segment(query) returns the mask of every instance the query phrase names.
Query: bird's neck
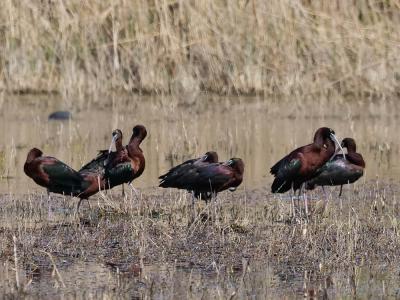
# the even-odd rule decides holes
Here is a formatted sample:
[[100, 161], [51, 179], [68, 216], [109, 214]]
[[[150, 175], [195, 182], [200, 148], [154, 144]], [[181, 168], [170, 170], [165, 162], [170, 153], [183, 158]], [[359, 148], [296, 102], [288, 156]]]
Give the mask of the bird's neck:
[[347, 146], [347, 153], [356, 153], [356, 147], [354, 146]]
[[365, 168], [365, 162], [361, 154], [354, 152], [348, 152], [346, 156], [347, 159], [352, 163], [358, 166]]
[[139, 146], [142, 141], [142, 139], [138, 137], [132, 137], [128, 145], [128, 150], [130, 154], [133, 154], [142, 153], [142, 151], [140, 147]]
[[122, 140], [117, 140], [115, 144], [116, 150], [118, 152], [119, 152], [123, 151], [123, 147], [124, 148], [122, 144]]

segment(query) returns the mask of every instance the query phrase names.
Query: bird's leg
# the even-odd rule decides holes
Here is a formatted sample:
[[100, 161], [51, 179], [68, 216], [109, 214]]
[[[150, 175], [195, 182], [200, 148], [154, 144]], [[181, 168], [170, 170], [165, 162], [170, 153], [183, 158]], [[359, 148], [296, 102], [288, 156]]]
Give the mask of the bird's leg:
[[138, 199], [139, 199], [139, 191], [135, 188], [133, 186], [131, 181], [128, 185], [129, 185], [135, 194]]
[[125, 197], [124, 184], [122, 184], [122, 197]]
[[195, 220], [195, 194], [193, 190], [190, 194], [191, 194], [191, 198], [190, 217], [189, 225], [193, 224]]
[[308, 201], [306, 193], [305, 185], [303, 184], [302, 183], [301, 189], [303, 192], [303, 197], [304, 201], [305, 209], [306, 218], [308, 219]]
[[47, 198], [48, 210], [48, 215], [50, 215], [51, 207], [50, 208], [51, 199], [50, 192], [48, 189], [47, 192], [48, 200]]
[[291, 202], [291, 206], [292, 218], [295, 218], [295, 211], [294, 192], [292, 188], [290, 191]]
[[213, 200], [213, 215], [212, 213], [213, 217], [212, 220], [214, 224], [217, 220], [218, 206], [217, 200], [218, 202], [217, 197], [217, 193], [211, 192], [212, 193], [211, 200], [212, 202]]
[[222, 218], [222, 209], [221, 200], [222, 199], [218, 198], [218, 194], [215, 192], [214, 191], [214, 195], [217, 206], [217, 214], [216, 219], [218, 216], [218, 220], [221, 220]]
[[340, 188], [339, 199], [342, 195], [343, 185], [341, 185]]
[[300, 205], [301, 189], [301, 185], [298, 191], [297, 198], [297, 207], [299, 208], [300, 218], [302, 218], [302, 210]]
[[79, 201], [78, 201], [76, 209], [74, 215], [74, 219], [78, 213], [79, 215], [79, 209], [81, 204], [83, 200], [82, 198], [79, 198]]
[[88, 204], [90, 210], [91, 210], [91, 206], [90, 202], [88, 198], [84, 198], [80, 199], [77, 205], [76, 213], [80, 212], [79, 211], [79, 209], [84, 199], [85, 200], [86, 200]]

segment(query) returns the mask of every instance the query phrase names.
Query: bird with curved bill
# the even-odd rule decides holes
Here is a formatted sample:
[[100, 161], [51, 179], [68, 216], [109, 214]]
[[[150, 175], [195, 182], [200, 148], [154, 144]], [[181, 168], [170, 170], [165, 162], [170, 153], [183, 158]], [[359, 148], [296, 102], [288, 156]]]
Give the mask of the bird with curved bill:
[[[317, 175], [317, 170], [325, 164], [336, 152], [336, 144], [340, 148], [342, 148], [336, 137], [333, 129], [326, 127], [321, 127], [315, 132], [314, 136], [313, 143], [297, 148], [284, 157], [271, 167], [270, 172], [275, 178], [271, 187], [272, 193], [284, 193], [290, 190], [294, 191], [299, 190], [299, 197], [301, 192], [301, 188], [303, 184]], [[306, 214], [308, 216], [308, 205], [306, 196], [303, 194]], [[295, 215], [294, 202], [293, 196], [292, 199], [292, 203], [293, 215]]]
[[342, 194], [343, 185], [353, 183], [363, 176], [364, 170], [366, 165], [362, 155], [356, 152], [356, 143], [354, 139], [350, 138], [343, 138], [341, 145], [343, 149], [347, 149], [347, 153], [338, 154], [328, 161], [317, 171], [318, 175], [306, 182], [306, 189], [311, 190], [317, 186], [321, 186], [325, 193], [324, 186], [336, 186], [340, 185], [340, 189], [339, 198]]
[[[110, 189], [116, 186], [126, 183], [137, 193], [135, 187], [134, 189], [131, 182], [142, 174], [145, 168], [145, 159], [140, 145], [147, 135], [147, 129], [142, 125], [136, 125], [132, 130], [132, 134], [128, 145], [123, 146], [122, 141], [123, 136], [121, 130], [117, 129], [112, 132], [112, 141], [109, 150], [101, 150], [98, 156], [79, 170], [79, 174], [97, 174], [98, 177], [104, 180], [105, 189]], [[113, 143], [115, 145], [116, 151], [111, 151]]]

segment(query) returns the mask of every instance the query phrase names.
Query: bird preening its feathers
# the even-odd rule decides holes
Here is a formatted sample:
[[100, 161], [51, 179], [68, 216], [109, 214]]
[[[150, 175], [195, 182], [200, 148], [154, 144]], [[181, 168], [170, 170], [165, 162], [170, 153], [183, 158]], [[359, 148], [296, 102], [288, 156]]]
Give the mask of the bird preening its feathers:
[[[360, 154], [356, 152], [356, 144], [353, 138], [347, 138], [343, 139], [341, 145], [338, 141], [333, 130], [322, 126], [315, 134], [313, 143], [296, 149], [276, 163], [271, 169], [270, 173], [276, 176], [271, 188], [272, 193], [283, 193], [292, 189], [297, 191], [304, 183], [306, 189], [312, 189], [316, 186], [333, 185], [341, 185], [355, 182], [362, 176], [365, 165], [364, 159]], [[335, 143], [342, 152], [341, 154], [336, 154], [336, 150]], [[347, 149], [347, 154], [345, 154], [343, 148]]]
[[356, 152], [356, 143], [354, 139], [350, 138], [343, 139], [341, 144], [342, 148], [347, 149], [347, 154], [338, 154], [328, 161], [316, 172], [316, 176], [306, 182], [306, 189], [312, 190], [317, 186], [321, 186], [332, 185], [330, 186], [340, 185], [341, 188], [339, 196], [341, 196], [342, 190], [342, 185], [353, 183], [363, 176], [365, 166], [365, 162], [361, 154]]
[[313, 143], [298, 148], [294, 150], [271, 167], [270, 173], [275, 176], [275, 179], [270, 190], [274, 193], [283, 193], [288, 191], [293, 188], [295, 190], [299, 189], [302, 184], [314, 176], [315, 172], [327, 162], [334, 154], [336, 149], [335, 144], [337, 140], [335, 136], [335, 132], [331, 129], [326, 127], [322, 127], [317, 130], [314, 136]]
[[42, 151], [36, 148], [33, 148], [28, 152], [27, 159], [24, 165], [24, 172], [30, 177], [39, 185], [45, 187], [50, 192], [80, 197], [84, 191], [88, 188], [88, 184], [84, 179], [82, 175], [61, 161], [53, 157], [43, 155]]
[[165, 174], [160, 176], [160, 187], [167, 188], [175, 188], [188, 190], [188, 191], [193, 193], [194, 197], [207, 201], [219, 192], [228, 189], [233, 189], [240, 185], [243, 179], [244, 165], [243, 161], [239, 158], [234, 158], [222, 163], [218, 161], [218, 156], [216, 152], [210, 151], [200, 158], [188, 160], [183, 163], [172, 168]]

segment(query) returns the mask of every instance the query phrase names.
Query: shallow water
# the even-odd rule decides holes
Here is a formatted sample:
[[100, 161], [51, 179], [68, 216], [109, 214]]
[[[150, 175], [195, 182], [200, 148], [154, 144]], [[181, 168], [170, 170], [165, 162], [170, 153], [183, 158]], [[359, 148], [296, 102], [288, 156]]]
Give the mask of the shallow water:
[[181, 162], [190, 157], [198, 157], [210, 149], [218, 152], [221, 160], [226, 160], [232, 157], [241, 157], [246, 162], [245, 179], [242, 187], [249, 189], [261, 187], [270, 184], [272, 179], [268, 172], [271, 165], [294, 148], [311, 142], [315, 130], [322, 126], [329, 126], [335, 130], [339, 138], [352, 137], [357, 141], [359, 152], [363, 154], [367, 164], [364, 179], [384, 179], [397, 178], [400, 174], [400, 164], [397, 159], [400, 151], [400, 137], [397, 131], [399, 120], [400, 103], [394, 102], [365, 103], [361, 101], [345, 101], [341, 104], [322, 101], [318, 103], [305, 101], [300, 105], [293, 101], [291, 103], [274, 100], [250, 98], [217, 98], [201, 99], [191, 106], [181, 105], [173, 99], [165, 99], [135, 96], [121, 100], [122, 104], [105, 107], [91, 106], [88, 110], [72, 111], [73, 117], [72, 121], [48, 121], [48, 115], [57, 110], [64, 110], [65, 106], [61, 100], [55, 97], [32, 96], [5, 98], [0, 107], [0, 138], [3, 142], [0, 146], [0, 174], [4, 176], [0, 181], [0, 192], [25, 193], [29, 191], [44, 191], [23, 174], [23, 164], [30, 148], [38, 147], [47, 155], [55, 156], [77, 169], [96, 155], [98, 149], [107, 149], [110, 142], [111, 131], [116, 128], [123, 129], [125, 142], [129, 139], [132, 127], [140, 122], [148, 128], [148, 136], [141, 145], [147, 161], [145, 173], [133, 183], [138, 187], [149, 187], [157, 185], [157, 177], [173, 165]]
[[[346, 298], [368, 299], [372, 298], [398, 298], [400, 294], [398, 269], [388, 266], [379, 266], [375, 268], [360, 267], [352, 271], [321, 275], [315, 276], [316, 272], [308, 271], [301, 273], [294, 267], [287, 267], [283, 264], [277, 265], [270, 264], [260, 261], [250, 262], [244, 258], [241, 266], [231, 270], [219, 269], [217, 265], [210, 266], [207, 270], [167, 264], [163, 265], [144, 266], [133, 265], [121, 271], [118, 267], [98, 263], [94, 261], [79, 262], [70, 265], [66, 260], [57, 260], [58, 268], [58, 274], [54, 272], [52, 267], [38, 271], [32, 275], [28, 275], [21, 269], [19, 273], [20, 284], [26, 286], [26, 298], [52, 299], [56, 298], [93, 299], [103, 298], [148, 299], [262, 299], [317, 298], [321, 299]], [[15, 274], [10, 263], [1, 263], [0, 268], [0, 281], [5, 284], [0, 288], [0, 292], [5, 295], [15, 289]]]

